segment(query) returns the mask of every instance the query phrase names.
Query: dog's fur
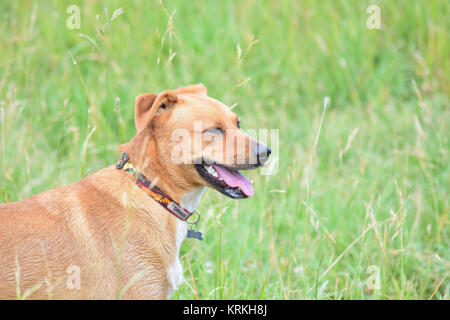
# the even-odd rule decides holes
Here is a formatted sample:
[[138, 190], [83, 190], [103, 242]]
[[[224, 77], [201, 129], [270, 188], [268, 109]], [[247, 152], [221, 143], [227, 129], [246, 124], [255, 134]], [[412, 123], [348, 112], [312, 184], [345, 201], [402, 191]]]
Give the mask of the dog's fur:
[[[173, 216], [137, 186], [129, 174], [110, 166], [74, 184], [47, 191], [18, 202], [0, 205], [0, 299], [11, 299], [25, 297], [36, 299], [166, 299], [182, 281], [182, 270], [178, 257], [179, 249], [187, 230], [186, 223]], [[173, 129], [184, 128], [193, 136], [193, 122], [198, 120], [212, 127], [219, 125], [226, 129], [236, 129], [238, 117], [220, 102], [207, 96], [206, 88], [200, 84], [164, 92], [158, 95], [144, 94], [137, 97], [135, 109], [136, 136], [127, 144], [120, 146], [120, 151], [127, 153], [135, 166], [147, 177], [179, 203], [189, 210], [195, 209], [207, 183], [199, 175], [192, 164], [176, 164], [171, 161], [171, 151], [177, 142], [170, 136]], [[205, 141], [201, 151], [216, 161], [232, 166], [244, 153], [234, 153], [229, 158], [212, 142]], [[246, 154], [257, 142], [237, 129], [237, 134], [246, 141]], [[75, 280], [76, 275], [80, 276], [79, 289]], [[191, 159], [200, 156], [194, 152]]]

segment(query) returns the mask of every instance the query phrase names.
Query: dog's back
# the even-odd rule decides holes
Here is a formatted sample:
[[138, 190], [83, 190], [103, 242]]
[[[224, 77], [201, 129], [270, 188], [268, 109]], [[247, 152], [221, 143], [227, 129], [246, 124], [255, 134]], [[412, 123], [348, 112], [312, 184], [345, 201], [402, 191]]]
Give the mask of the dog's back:
[[[41, 193], [19, 202], [4, 204], [0, 204], [0, 242], [2, 246], [0, 253], [0, 297], [5, 298], [14, 298], [30, 296], [34, 298], [71, 297], [83, 295], [82, 291], [76, 289], [68, 291], [68, 278], [77, 271], [77, 266], [91, 265], [95, 267], [95, 263], [84, 264], [83, 260], [88, 259], [93, 262], [100, 254], [94, 251], [96, 239], [88, 232], [93, 222], [92, 211], [87, 208], [83, 198], [90, 196], [93, 201], [98, 196], [96, 190], [84, 190], [91, 179], [85, 179], [76, 184], [51, 190]], [[89, 277], [81, 277], [82, 282], [89, 281]], [[96, 271], [101, 271], [105, 267], [103, 262], [102, 267]], [[86, 269], [81, 275], [86, 274]]]
[[[82, 180], [75, 184], [47, 191], [18, 202], [0, 205], [0, 242], [2, 246], [0, 253], [0, 296], [4, 299], [26, 298], [41, 299], [56, 298], [60, 299], [89, 298], [113, 299], [121, 296], [120, 288], [125, 286], [133, 276], [141, 272], [145, 273], [145, 278], [153, 284], [142, 291], [137, 287], [128, 289], [126, 297], [166, 298], [165, 295], [152, 296], [151, 289], [159, 286], [157, 292], [167, 292], [166, 277], [157, 272], [147, 272], [141, 266], [157, 270], [165, 268], [153, 266], [163, 264], [164, 260], [152, 247], [154, 243], [145, 230], [145, 223], [137, 218], [133, 203], [137, 202], [130, 198], [130, 216], [127, 217], [119, 192], [110, 192], [123, 189], [130, 181], [110, 167]], [[143, 261], [143, 256], [148, 257], [150, 261]], [[138, 281], [145, 285], [147, 281]]]

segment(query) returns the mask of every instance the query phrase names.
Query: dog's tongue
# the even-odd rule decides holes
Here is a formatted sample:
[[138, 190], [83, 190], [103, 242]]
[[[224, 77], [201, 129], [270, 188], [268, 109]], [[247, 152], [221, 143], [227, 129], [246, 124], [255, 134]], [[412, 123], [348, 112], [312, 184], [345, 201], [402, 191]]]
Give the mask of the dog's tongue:
[[236, 170], [230, 170], [226, 168], [219, 165], [213, 164], [214, 169], [216, 170], [219, 175], [225, 182], [229, 186], [233, 188], [239, 187], [243, 193], [249, 197], [252, 197], [254, 194], [254, 190], [251, 182], [242, 174]]

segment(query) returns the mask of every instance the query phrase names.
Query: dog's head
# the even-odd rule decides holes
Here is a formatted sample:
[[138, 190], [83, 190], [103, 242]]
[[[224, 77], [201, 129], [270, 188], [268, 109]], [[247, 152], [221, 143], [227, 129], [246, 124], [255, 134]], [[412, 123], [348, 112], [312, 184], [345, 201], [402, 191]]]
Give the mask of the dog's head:
[[[232, 198], [245, 198], [253, 195], [253, 187], [251, 183], [239, 170], [253, 169], [262, 165], [267, 161], [270, 154], [270, 149], [246, 134], [241, 130], [239, 117], [224, 104], [208, 96], [206, 88], [202, 83], [173, 90], [166, 91], [157, 95], [149, 93], [140, 95], [136, 98], [135, 113], [135, 121], [138, 134], [131, 142], [134, 150], [140, 150], [131, 156], [132, 160], [145, 164], [140, 166], [145, 175], [145, 168], [150, 166], [156, 169], [159, 179], [171, 179], [171, 185], [175, 184], [182, 189], [187, 191], [201, 185], [211, 187]], [[125, 148], [124, 151], [131, 152], [129, 148]]]

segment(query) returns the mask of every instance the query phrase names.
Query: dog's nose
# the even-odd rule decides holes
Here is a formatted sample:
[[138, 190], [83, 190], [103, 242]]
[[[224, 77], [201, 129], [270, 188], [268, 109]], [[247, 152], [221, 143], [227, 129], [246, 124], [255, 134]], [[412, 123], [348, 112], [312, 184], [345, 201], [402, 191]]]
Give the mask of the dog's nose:
[[256, 146], [255, 151], [257, 158], [258, 165], [259, 164], [264, 164], [268, 160], [271, 153], [271, 149], [267, 146], [258, 143]]

